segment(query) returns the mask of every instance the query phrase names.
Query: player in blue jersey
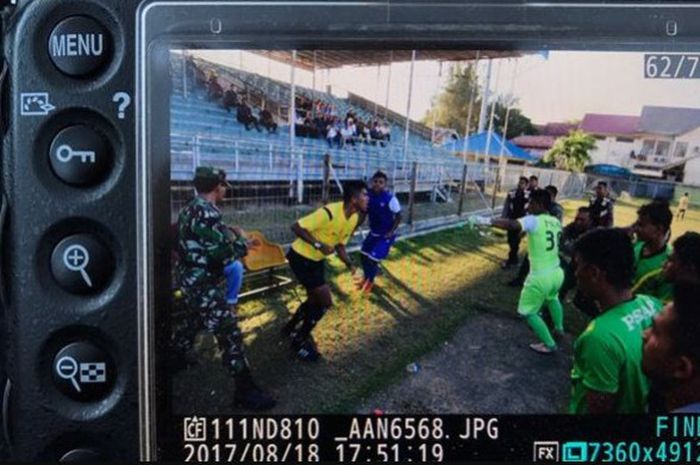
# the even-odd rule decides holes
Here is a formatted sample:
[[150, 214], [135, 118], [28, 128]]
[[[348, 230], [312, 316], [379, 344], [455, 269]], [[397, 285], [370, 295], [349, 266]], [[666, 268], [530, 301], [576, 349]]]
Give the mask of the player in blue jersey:
[[388, 180], [386, 174], [378, 170], [372, 177], [372, 186], [368, 193], [369, 197], [368, 212], [370, 231], [363, 243], [361, 251], [364, 277], [358, 284], [358, 289], [367, 293], [371, 292], [379, 267], [379, 263], [388, 255], [390, 249], [396, 238], [396, 232], [401, 220], [401, 206], [396, 196], [386, 189]]

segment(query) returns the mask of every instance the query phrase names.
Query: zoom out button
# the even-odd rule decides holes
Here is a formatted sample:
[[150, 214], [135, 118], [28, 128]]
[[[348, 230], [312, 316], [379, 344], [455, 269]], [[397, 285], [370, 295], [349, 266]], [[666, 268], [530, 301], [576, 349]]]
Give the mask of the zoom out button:
[[94, 401], [103, 398], [110, 392], [115, 380], [115, 368], [111, 357], [102, 349], [88, 342], [81, 341], [69, 344], [59, 351], [54, 357], [52, 365], [52, 377], [56, 386], [61, 393], [74, 400], [83, 402]]

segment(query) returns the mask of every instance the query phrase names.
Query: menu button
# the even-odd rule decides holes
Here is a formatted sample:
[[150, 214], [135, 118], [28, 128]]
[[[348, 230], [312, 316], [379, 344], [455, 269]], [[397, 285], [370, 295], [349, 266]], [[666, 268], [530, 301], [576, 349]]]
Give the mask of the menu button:
[[71, 76], [87, 76], [101, 69], [111, 58], [113, 51], [111, 35], [99, 22], [92, 18], [84, 16], [72, 16], [63, 20], [56, 25], [50, 35], [48, 42], [48, 53], [54, 65], [62, 72]]

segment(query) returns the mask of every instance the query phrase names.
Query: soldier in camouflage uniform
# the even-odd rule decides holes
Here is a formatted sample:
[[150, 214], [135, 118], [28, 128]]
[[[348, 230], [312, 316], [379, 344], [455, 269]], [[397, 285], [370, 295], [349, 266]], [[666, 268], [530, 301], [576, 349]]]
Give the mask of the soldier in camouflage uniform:
[[222, 214], [215, 204], [222, 201], [229, 185], [224, 171], [211, 167], [198, 167], [195, 174], [194, 184], [198, 194], [179, 212], [178, 225], [178, 246], [179, 260], [176, 269], [176, 279], [189, 311], [187, 318], [175, 331], [174, 342], [178, 355], [183, 355], [192, 349], [195, 336], [203, 328], [214, 335], [223, 354], [223, 363], [236, 381], [235, 404], [254, 410], [261, 410], [273, 407], [276, 403], [270, 396], [258, 388], [252, 381], [248, 364], [244, 351], [242, 334], [239, 327], [235, 307], [229, 307], [221, 283], [224, 277], [224, 267], [247, 254], [247, 246], [244, 237], [232, 235], [222, 220]]

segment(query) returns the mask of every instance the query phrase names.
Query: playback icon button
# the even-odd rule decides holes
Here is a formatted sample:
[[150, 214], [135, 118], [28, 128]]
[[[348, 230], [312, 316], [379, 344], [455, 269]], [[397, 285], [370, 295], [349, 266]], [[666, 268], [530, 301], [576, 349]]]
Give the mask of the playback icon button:
[[54, 356], [52, 364], [52, 378], [55, 385], [61, 393], [74, 400], [84, 402], [99, 400], [107, 396], [114, 384], [116, 373], [113, 361], [109, 354], [92, 343], [84, 341], [70, 343], [64, 347]]
[[104, 180], [112, 167], [114, 154], [111, 145], [105, 136], [96, 129], [88, 125], [78, 124], [62, 129], [54, 138], [49, 149], [49, 158], [51, 167], [55, 175], [64, 182], [74, 186], [85, 187], [97, 184]]

